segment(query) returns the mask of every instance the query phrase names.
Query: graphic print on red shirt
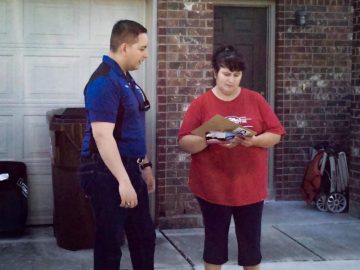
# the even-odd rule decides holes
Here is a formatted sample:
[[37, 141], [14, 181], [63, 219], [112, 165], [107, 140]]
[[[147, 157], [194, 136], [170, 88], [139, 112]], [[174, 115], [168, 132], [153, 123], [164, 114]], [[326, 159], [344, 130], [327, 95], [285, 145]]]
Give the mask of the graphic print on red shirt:
[[[224, 205], [237, 206], [251, 204], [264, 200], [267, 195], [268, 150], [264, 148], [254, 147], [247, 148], [240, 145], [230, 149], [224, 147], [219, 145], [210, 145], [201, 152], [192, 155], [189, 177], [189, 189], [197, 196], [213, 203]], [[267, 132], [282, 135], [286, 133], [272, 109], [263, 97], [257, 92], [242, 88], [240, 95], [231, 101], [224, 101], [217, 98], [211, 90], [202, 95], [193, 101], [188, 110], [183, 120], [178, 136], [179, 141], [183, 136], [191, 134], [191, 131], [203, 124], [217, 114], [221, 115], [236, 123], [240, 124], [257, 132], [258, 135]]]
[[238, 117], [240, 116], [226, 116], [224, 117], [236, 124], [242, 125], [242, 126], [250, 129], [254, 127], [251, 125], [249, 125], [249, 120], [250, 122], [251, 118], [247, 118], [246, 116]]

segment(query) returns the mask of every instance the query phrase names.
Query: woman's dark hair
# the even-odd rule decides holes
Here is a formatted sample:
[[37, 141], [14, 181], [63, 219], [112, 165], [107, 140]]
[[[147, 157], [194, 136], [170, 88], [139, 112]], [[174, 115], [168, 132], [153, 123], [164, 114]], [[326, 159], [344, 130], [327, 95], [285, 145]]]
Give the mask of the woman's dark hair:
[[228, 68], [231, 72], [236, 71], [244, 71], [245, 69], [245, 65], [243, 61], [242, 62], [242, 57], [238, 52], [233, 46], [222, 46], [215, 51], [213, 55], [212, 61], [212, 65], [215, 72], [217, 74], [221, 67], [222, 68]]
[[121, 44], [125, 42], [125, 43], [132, 44], [136, 42], [139, 35], [143, 33], [147, 33], [147, 29], [145, 27], [138, 23], [134, 21], [128, 20], [121, 20], [114, 24], [112, 31], [110, 41], [110, 49], [112, 52], [116, 52], [118, 48]]

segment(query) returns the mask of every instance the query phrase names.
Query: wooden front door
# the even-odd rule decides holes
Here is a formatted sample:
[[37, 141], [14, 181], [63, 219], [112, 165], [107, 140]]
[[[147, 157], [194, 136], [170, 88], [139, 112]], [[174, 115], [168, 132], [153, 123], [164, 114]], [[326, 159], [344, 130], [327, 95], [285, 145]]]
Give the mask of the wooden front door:
[[267, 25], [267, 8], [249, 7], [224, 7], [216, 6], [214, 12], [214, 48], [224, 45], [232, 45], [242, 54], [246, 68], [241, 82], [241, 86], [257, 91], [265, 97], [268, 97], [268, 93], [267, 66], [268, 61], [267, 56], [267, 36], [268, 38]]
[[[271, 25], [270, 15], [272, 20], [274, 15], [271, 11], [271, 7], [245, 7], [215, 6], [214, 15], [214, 48], [224, 45], [232, 45], [242, 54], [246, 69], [243, 73], [243, 77], [240, 85], [256, 91], [262, 94], [270, 104], [273, 102], [274, 91], [271, 85], [274, 79], [269, 76], [272, 67], [270, 63], [274, 62], [271, 53], [270, 46], [274, 46], [273, 39], [270, 39], [270, 35], [274, 35], [274, 25]], [[274, 168], [273, 149], [270, 149], [268, 179], [268, 184], [269, 198], [274, 198], [275, 195], [273, 173]]]

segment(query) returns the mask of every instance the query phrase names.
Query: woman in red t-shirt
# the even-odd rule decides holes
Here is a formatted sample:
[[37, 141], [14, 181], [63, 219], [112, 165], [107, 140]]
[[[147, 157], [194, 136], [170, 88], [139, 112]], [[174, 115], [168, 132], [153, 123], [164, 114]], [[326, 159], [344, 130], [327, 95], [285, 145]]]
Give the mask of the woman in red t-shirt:
[[[228, 237], [230, 222], [233, 215], [238, 245], [238, 263], [243, 266], [245, 270], [256, 270], [260, 269], [261, 254], [260, 250], [261, 222], [263, 203], [267, 195], [267, 180], [268, 148], [278, 143], [285, 131], [272, 109], [263, 97], [256, 92], [239, 86], [245, 66], [238, 53], [232, 46], [219, 48], [214, 54], [212, 62], [216, 81], [216, 86], [199, 97], [192, 102], [185, 116], [178, 136], [180, 148], [193, 155], [190, 168], [189, 184], [190, 190], [194, 193], [199, 202], [203, 217], [205, 230], [204, 257], [206, 270], [219, 270], [228, 259]], [[236, 137], [228, 143], [218, 140], [212, 140], [210, 145], [205, 138], [191, 134], [191, 131], [197, 128], [217, 114], [223, 116], [236, 123], [256, 131], [257, 135], [252, 137]]]

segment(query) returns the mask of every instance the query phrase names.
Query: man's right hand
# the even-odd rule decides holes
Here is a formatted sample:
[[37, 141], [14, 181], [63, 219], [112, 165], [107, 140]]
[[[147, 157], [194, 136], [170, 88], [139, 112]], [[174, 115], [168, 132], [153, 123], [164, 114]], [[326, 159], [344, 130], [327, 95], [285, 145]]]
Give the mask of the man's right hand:
[[122, 162], [115, 138], [113, 136], [113, 132], [115, 127], [115, 123], [101, 122], [92, 122], [91, 125], [94, 138], [101, 157], [105, 164], [109, 169], [113, 175], [119, 182], [119, 192], [121, 200], [120, 207], [129, 208], [136, 207], [138, 203], [137, 199], [137, 195], [131, 183], [127, 173]]
[[122, 181], [119, 185], [119, 195], [120, 193], [121, 202], [120, 207], [128, 208], [132, 208], [136, 207], [138, 203], [137, 196], [137, 195], [130, 181]]

